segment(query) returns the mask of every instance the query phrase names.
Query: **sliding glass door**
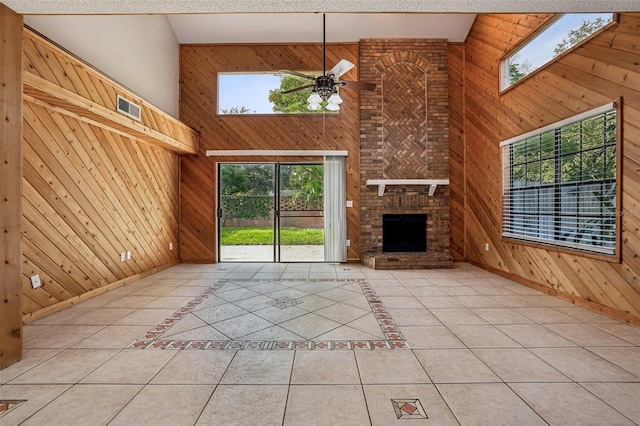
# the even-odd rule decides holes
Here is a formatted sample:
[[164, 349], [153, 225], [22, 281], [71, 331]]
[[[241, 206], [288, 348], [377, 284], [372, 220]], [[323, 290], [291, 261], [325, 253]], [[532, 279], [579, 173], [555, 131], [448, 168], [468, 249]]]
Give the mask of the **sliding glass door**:
[[298, 261], [311, 262], [324, 261], [323, 169], [323, 164], [279, 164], [278, 215], [278, 257], [280, 262], [294, 262]]
[[249, 164], [219, 164], [219, 251], [219, 262], [319, 262], [324, 261], [323, 164], [275, 164], [271, 163]]
[[276, 186], [275, 164], [219, 164], [219, 209], [218, 213], [219, 233], [219, 261], [245, 261], [268, 262], [274, 261], [275, 251], [275, 219], [274, 202]]

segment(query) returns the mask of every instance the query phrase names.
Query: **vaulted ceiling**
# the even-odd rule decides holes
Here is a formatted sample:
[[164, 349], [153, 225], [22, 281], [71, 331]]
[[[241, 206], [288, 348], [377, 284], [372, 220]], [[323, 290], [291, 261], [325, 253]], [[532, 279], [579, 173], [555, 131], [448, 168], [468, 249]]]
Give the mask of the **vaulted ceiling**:
[[[322, 41], [322, 18], [320, 14], [313, 13], [257, 14], [246, 14], [169, 15], [168, 19], [179, 43], [265, 43], [318, 42]], [[375, 13], [341, 13], [327, 15], [326, 20], [327, 42], [344, 42], [357, 41], [364, 38], [442, 38], [454, 42], [462, 42], [466, 37], [476, 15], [472, 14]]]
[[159, 14], [166, 15], [179, 43], [251, 43], [272, 42], [281, 43], [321, 41], [322, 33], [321, 19], [317, 12], [327, 12], [327, 42], [356, 41], [363, 38], [443, 38], [453, 42], [464, 40], [477, 13], [570, 12], [597, 12], [638, 10], [637, 2], [625, 0], [513, 0], [459, 0], [455, 1], [427, 0], [336, 0], [310, 1], [288, 0], [208, 0], [149, 0], [132, 2], [127, 0], [94, 0], [90, 1], [74, 0], [3, 0], [4, 4], [19, 13], [27, 15]]

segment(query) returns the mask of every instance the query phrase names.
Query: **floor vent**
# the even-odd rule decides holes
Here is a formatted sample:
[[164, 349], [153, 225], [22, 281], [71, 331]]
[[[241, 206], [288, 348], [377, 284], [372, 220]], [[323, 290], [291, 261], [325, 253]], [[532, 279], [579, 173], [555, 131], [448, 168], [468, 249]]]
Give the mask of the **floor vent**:
[[119, 95], [117, 95], [117, 110], [122, 113], [136, 120], [141, 121], [141, 107], [138, 105]]

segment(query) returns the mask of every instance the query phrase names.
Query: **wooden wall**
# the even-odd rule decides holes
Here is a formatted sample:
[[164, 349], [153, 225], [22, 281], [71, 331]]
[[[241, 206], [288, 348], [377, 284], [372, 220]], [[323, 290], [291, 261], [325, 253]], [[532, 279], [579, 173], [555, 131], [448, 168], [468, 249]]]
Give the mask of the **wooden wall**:
[[[22, 277], [23, 311], [27, 320], [36, 318], [111, 287], [177, 262], [178, 250], [169, 251], [169, 242], [177, 247], [179, 219], [178, 201], [179, 181], [179, 157], [167, 148], [180, 152], [196, 147], [197, 133], [149, 105], [125, 89], [30, 31], [25, 30], [23, 57], [23, 73], [25, 80], [23, 134], [23, 273]], [[130, 119], [122, 120], [115, 110], [116, 92], [143, 105], [142, 124]], [[29, 277], [39, 273], [43, 286], [32, 290]], [[132, 259], [120, 262], [120, 252], [132, 251]]]
[[[359, 93], [353, 90], [341, 90], [341, 96], [344, 101], [339, 114], [261, 115], [217, 116], [217, 72], [255, 72], [288, 69], [305, 72], [322, 70], [322, 46], [315, 44], [291, 45], [261, 45], [182, 45], [180, 53], [180, 119], [201, 133], [200, 148], [197, 157], [183, 157], [181, 164], [182, 170], [180, 192], [182, 216], [180, 231], [181, 260], [195, 262], [216, 262], [216, 161], [231, 161], [235, 159], [206, 158], [206, 150], [235, 149], [258, 150], [262, 149], [293, 150], [348, 150], [347, 165], [347, 200], [353, 200], [354, 207], [347, 210], [347, 237], [352, 241], [348, 251], [348, 259], [359, 259], [360, 218], [359, 191]], [[358, 65], [358, 49], [356, 44], [331, 45], [327, 45], [327, 67], [331, 67], [343, 58]], [[357, 80], [357, 67], [343, 76], [344, 80]], [[274, 161], [278, 159], [244, 157], [238, 161]], [[295, 161], [294, 157], [284, 161]]]
[[464, 223], [465, 209], [465, 137], [464, 126], [465, 98], [464, 85], [465, 51], [464, 44], [448, 44], [447, 54], [449, 82], [448, 88], [449, 126], [449, 177], [450, 181], [449, 190], [450, 242], [450, 252], [454, 260], [458, 261], [466, 259], [465, 246], [465, 227]]
[[[49, 42], [31, 30], [25, 30], [23, 56], [25, 88], [25, 96], [37, 98], [47, 103], [49, 107], [56, 107], [66, 112], [75, 114], [86, 121], [90, 120], [99, 126], [108, 126], [110, 131], [119, 131], [138, 140], [166, 148], [181, 153], [194, 153], [198, 143], [198, 135], [190, 128], [144, 100], [137, 95], [90, 66], [74, 57], [61, 48]], [[118, 94], [141, 106], [141, 122], [136, 121], [116, 112], [116, 100]]]
[[[451, 120], [465, 137], [466, 161], [463, 165], [458, 155], [458, 168], [466, 166], [465, 252], [468, 260], [501, 272], [534, 286], [538, 285], [550, 292], [640, 324], [640, 233], [640, 114], [640, 14], [621, 14], [619, 24], [602, 33], [502, 94], [498, 90], [499, 61], [508, 50], [548, 19], [550, 15], [479, 15], [465, 44], [464, 56], [464, 125], [458, 120]], [[615, 100], [623, 97], [622, 179], [622, 263], [594, 259], [506, 241], [501, 238], [501, 167], [499, 143], [503, 140]], [[451, 47], [451, 58], [460, 58], [462, 54], [457, 47]], [[491, 245], [488, 252], [484, 248], [487, 241]]]
[[22, 43], [22, 17], [0, 3], [0, 90], [0, 164], [0, 370], [20, 360], [22, 352], [22, 331], [21, 288], [20, 284], [22, 255], [21, 242], [22, 183], [21, 175], [22, 171], [22, 84], [21, 65]]

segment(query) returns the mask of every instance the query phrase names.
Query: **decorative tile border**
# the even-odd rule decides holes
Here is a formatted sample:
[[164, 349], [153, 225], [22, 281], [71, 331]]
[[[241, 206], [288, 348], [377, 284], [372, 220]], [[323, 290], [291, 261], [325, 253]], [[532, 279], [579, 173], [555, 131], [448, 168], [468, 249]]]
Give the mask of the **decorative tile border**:
[[[347, 279], [339, 280], [317, 279], [222, 279], [174, 313], [133, 343], [129, 347], [143, 349], [160, 349], [241, 350], [251, 349], [268, 350], [313, 350], [398, 349], [409, 348], [407, 342], [377, 294], [366, 279]], [[371, 340], [309, 341], [255, 341], [233, 340], [170, 340], [162, 338], [163, 334], [204, 301], [213, 295], [227, 283], [235, 282], [357, 282], [361, 289], [385, 336], [385, 340]], [[294, 303], [296, 300], [287, 297], [281, 304]], [[274, 299], [275, 303], [281, 299]]]

